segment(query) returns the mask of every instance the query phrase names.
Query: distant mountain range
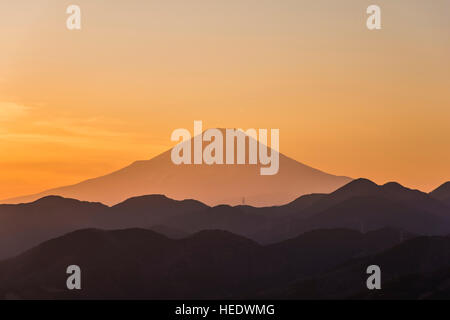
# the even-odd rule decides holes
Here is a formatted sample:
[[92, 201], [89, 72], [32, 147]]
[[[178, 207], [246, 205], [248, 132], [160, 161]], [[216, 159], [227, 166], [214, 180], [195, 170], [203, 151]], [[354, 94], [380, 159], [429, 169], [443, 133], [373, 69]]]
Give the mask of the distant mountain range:
[[106, 175], [81, 182], [77, 184], [49, 190], [37, 194], [4, 200], [1, 203], [22, 203], [31, 202], [50, 195], [57, 195], [68, 198], [72, 198], [84, 201], [99, 202], [109, 205], [114, 205], [132, 197], [151, 194], [163, 194], [173, 199], [195, 199], [212, 206], [221, 204], [236, 205], [243, 203], [254, 206], [282, 205], [292, 201], [301, 195], [313, 193], [329, 193], [351, 181], [350, 178], [328, 174], [300, 163], [279, 153], [279, 173], [271, 176], [260, 176], [260, 165], [251, 165], [247, 164], [237, 165], [208, 165], [204, 164], [194, 165], [174, 165], [171, 159], [171, 149], [152, 159], [143, 161], [137, 161], [122, 169]]
[[[346, 261], [363, 256], [370, 256], [398, 244], [401, 240], [399, 230], [386, 229], [364, 234], [354, 231], [340, 229], [334, 230], [320, 230], [306, 233], [293, 239], [272, 245], [263, 246], [246, 238], [220, 230], [203, 231], [181, 240], [173, 240], [149, 230], [133, 229], [110, 231], [88, 229], [74, 232], [46, 242], [12, 259], [0, 262], [0, 297], [18, 299], [193, 299], [277, 297], [270, 292], [278, 292], [279, 288], [287, 288], [302, 279], [308, 279], [337, 267]], [[82, 273], [82, 290], [68, 291], [65, 286], [67, 266], [73, 264], [80, 266]]]
[[[149, 230], [135, 229], [108, 231], [86, 228], [46, 242], [14, 258], [0, 262], [0, 299], [7, 299], [433, 299], [450, 297], [450, 236], [430, 237], [418, 236], [394, 229], [382, 229], [365, 233], [343, 229], [315, 230], [276, 244], [262, 245], [241, 236], [218, 230], [203, 231], [179, 240], [174, 240]], [[368, 291], [365, 285], [367, 277], [366, 267], [373, 264], [380, 266], [382, 273], [382, 291]], [[82, 290], [66, 290], [66, 267], [72, 264], [80, 266], [82, 273]]]
[[[428, 194], [406, 188], [396, 183], [378, 185], [366, 179], [356, 179], [330, 193], [304, 195], [285, 205], [264, 207], [218, 205], [213, 207], [195, 200], [174, 200], [162, 195], [149, 195], [130, 198], [113, 206], [50, 195], [30, 203], [0, 205], [0, 256], [6, 260], [0, 261], [0, 299], [261, 299], [404, 299], [450, 298], [450, 227], [449, 182]], [[382, 271], [382, 291], [368, 291], [365, 286], [367, 265], [378, 264]], [[66, 267], [73, 264], [82, 268], [82, 290], [66, 290]]]
[[[450, 236], [443, 237], [418, 237], [401, 243], [386, 250], [382, 250], [376, 254], [366, 256], [350, 260], [319, 275], [298, 281], [277, 291], [270, 292], [267, 296], [283, 299], [341, 299], [345, 298], [358, 299], [446, 299], [450, 298]], [[365, 272], [368, 265], [378, 265], [382, 272], [382, 290], [368, 291], [366, 285], [367, 274]]]
[[98, 203], [86, 202], [54, 196], [49, 196], [31, 203], [0, 205], [0, 257], [4, 258], [13, 256], [42, 242], [76, 230], [90, 228], [112, 229], [144, 228], [163, 233], [170, 237], [178, 239], [203, 230], [220, 229], [246, 237], [263, 244], [273, 243], [293, 238], [305, 232], [318, 229], [345, 228], [364, 232], [385, 228], [393, 228], [420, 235], [444, 235], [450, 233], [450, 206], [445, 203], [445, 188], [441, 187], [429, 194], [405, 188], [395, 183], [390, 183], [380, 186], [368, 180], [357, 179], [329, 194], [312, 194], [302, 196], [287, 205], [260, 208], [248, 206], [233, 206], [223, 205], [212, 207], [195, 200], [173, 200], [161, 195], [150, 195], [131, 198], [111, 207]]

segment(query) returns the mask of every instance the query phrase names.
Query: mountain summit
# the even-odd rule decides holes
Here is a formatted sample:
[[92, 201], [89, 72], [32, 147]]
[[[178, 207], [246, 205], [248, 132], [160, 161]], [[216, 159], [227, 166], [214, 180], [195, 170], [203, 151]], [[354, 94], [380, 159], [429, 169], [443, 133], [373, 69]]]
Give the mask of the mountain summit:
[[430, 193], [430, 195], [434, 198], [439, 200], [445, 203], [449, 206], [450, 206], [450, 181], [448, 181]]
[[[226, 204], [235, 205], [244, 203], [255, 206], [265, 206], [285, 204], [304, 194], [319, 193], [329, 193], [351, 181], [350, 178], [328, 174], [300, 163], [284, 155], [279, 154], [279, 171], [276, 175], [268, 176], [260, 175], [260, 164], [215, 164], [211, 165], [205, 164], [177, 165], [172, 162], [171, 149], [150, 160], [137, 161], [126, 167], [107, 175], [87, 180], [76, 184], [48, 190], [37, 194], [4, 200], [3, 203], [17, 203], [30, 202], [49, 195], [57, 195], [70, 198], [113, 205], [132, 197], [151, 194], [162, 194], [174, 199], [195, 199], [210, 205]], [[203, 143], [203, 148], [207, 147], [208, 143]], [[246, 140], [246, 145], [251, 144]]]

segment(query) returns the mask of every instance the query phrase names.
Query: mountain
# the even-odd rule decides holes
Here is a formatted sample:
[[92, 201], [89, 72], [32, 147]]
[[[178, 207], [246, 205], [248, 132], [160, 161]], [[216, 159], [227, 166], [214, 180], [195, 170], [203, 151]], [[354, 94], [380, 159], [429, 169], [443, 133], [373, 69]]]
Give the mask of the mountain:
[[[49, 190], [37, 194], [5, 200], [2, 203], [17, 203], [30, 202], [49, 195], [59, 195], [64, 197], [113, 205], [132, 197], [151, 194], [163, 194], [173, 199], [195, 199], [210, 205], [228, 204], [235, 205], [245, 203], [254, 206], [265, 206], [285, 204], [304, 194], [331, 192], [349, 182], [350, 178], [331, 175], [300, 163], [279, 153], [279, 172], [275, 175], [260, 175], [261, 165], [242, 164], [238, 165], [209, 165], [205, 164], [191, 165], [175, 165], [170, 158], [172, 149], [150, 160], [138, 161], [124, 168], [107, 175], [84, 181], [77, 184]], [[224, 136], [224, 146], [227, 140]], [[204, 147], [208, 146], [203, 142]]]
[[171, 238], [178, 239], [203, 230], [220, 229], [249, 238], [263, 244], [268, 244], [282, 241], [312, 230], [342, 228], [364, 231], [370, 231], [385, 228], [394, 228], [421, 235], [442, 235], [450, 233], [450, 208], [430, 195], [392, 183], [380, 186], [368, 180], [357, 179], [329, 194], [316, 194], [304, 195], [286, 205], [259, 208], [246, 205], [233, 206], [221, 205], [212, 207], [195, 200], [174, 200], [162, 195], [151, 195], [134, 197], [111, 207], [100, 204], [53, 196], [46, 197], [28, 204], [0, 205], [0, 259], [13, 256], [39, 243], [75, 230], [86, 228], [99, 228], [107, 230], [133, 228], [148, 228], [165, 234]]
[[[0, 258], [8, 257], [14, 255], [39, 243], [75, 230], [89, 228], [120, 229], [136, 227], [146, 227], [151, 228], [159, 225], [158, 230], [162, 231], [161, 223], [172, 217], [187, 214], [193, 211], [200, 211], [205, 210], [209, 207], [200, 202], [192, 200], [185, 200], [181, 201], [173, 200], [161, 195], [151, 195], [128, 199], [124, 202], [112, 207], [106, 206], [100, 203], [94, 203], [64, 198], [57, 196], [51, 196], [45, 197], [31, 203], [14, 205], [8, 204], [0, 204]], [[166, 232], [170, 233], [169, 229], [175, 229], [165, 225]]]
[[430, 194], [432, 197], [441, 201], [450, 207], [450, 181], [443, 184], [439, 187], [430, 193]]
[[[320, 275], [296, 282], [276, 292], [269, 292], [270, 297], [274, 295], [282, 299], [412, 299], [420, 299], [450, 297], [450, 237], [416, 237], [383, 251], [357, 259], [350, 260]], [[381, 290], [367, 291], [365, 279], [367, 279], [366, 268], [371, 265], [378, 265], [381, 270]]]
[[[399, 232], [395, 230], [382, 230], [377, 233], [363, 234], [349, 230], [319, 230], [301, 235], [294, 239], [274, 245], [262, 246], [246, 238], [225, 231], [213, 230], [200, 232], [181, 240], [173, 240], [149, 230], [135, 229], [108, 231], [84, 229], [50, 240], [14, 258], [0, 262], [0, 298], [40, 299], [115, 299], [119, 298], [134, 299], [226, 299], [255, 297], [302, 279], [313, 276], [334, 268], [342, 262], [368, 254], [374, 254], [397, 244]], [[66, 268], [73, 264], [80, 266], [82, 277], [82, 290], [66, 290]]]
[[[294, 202], [274, 211], [283, 212], [282, 218], [270, 222], [266, 228], [262, 228], [247, 236], [262, 242], [274, 242], [289, 238], [310, 230], [328, 228], [344, 228], [368, 231], [388, 227], [401, 229], [413, 233], [428, 235], [442, 235], [450, 232], [450, 208], [438, 200], [423, 192], [406, 188], [396, 183], [389, 183], [380, 186], [366, 179], [357, 179], [327, 195], [320, 195], [316, 197], [302, 196]], [[291, 211], [290, 207], [296, 203], [309, 203]]]
[[174, 200], [162, 195], [148, 195], [146, 196], [141, 196], [128, 199], [123, 202], [113, 206], [109, 210], [108, 219], [103, 221], [102, 227], [111, 229], [118, 228], [130, 228], [164, 224], [167, 220], [179, 218], [190, 213], [197, 213], [202, 212], [210, 208], [210, 207], [196, 200]]
[[2, 258], [14, 255], [39, 243], [54, 237], [60, 236], [65, 233], [79, 229], [92, 227], [101, 223], [108, 211], [108, 207], [99, 203], [92, 203], [71, 199], [67, 199], [57, 196], [49, 196], [30, 203], [14, 205], [10, 205], [6, 204], [0, 205], [0, 258]]
[[426, 211], [438, 216], [450, 217], [450, 213], [445, 205], [428, 194], [420, 191], [407, 188], [395, 182], [390, 182], [383, 185], [378, 185], [371, 181], [366, 179], [360, 178], [352, 181], [331, 193], [326, 197], [320, 201], [314, 203], [311, 207], [307, 208], [307, 215], [311, 216], [316, 213], [321, 212], [347, 200], [359, 197], [370, 197], [390, 200], [413, 209]]
[[[304, 195], [285, 205], [259, 208], [246, 205], [231, 206], [227, 205], [210, 206], [195, 200], [174, 200], [159, 194], [133, 197], [111, 207], [99, 203], [49, 196], [30, 203], [0, 205], [0, 258], [13, 257], [0, 263], [0, 297], [41, 298], [187, 298], [191, 299], [272, 298], [324, 298], [443, 297], [450, 296], [450, 262], [450, 238], [441, 235], [450, 234], [450, 207], [445, 204], [445, 186], [429, 194], [406, 188], [396, 183], [378, 185], [366, 179], [357, 179], [328, 194], [312, 194]], [[384, 294], [365, 292], [365, 268], [369, 264], [381, 264], [383, 271], [383, 286], [389, 290]], [[66, 276], [65, 269], [70, 264], [81, 265], [87, 286], [80, 292], [64, 290]], [[408, 292], [402, 291], [403, 286], [409, 288]]]

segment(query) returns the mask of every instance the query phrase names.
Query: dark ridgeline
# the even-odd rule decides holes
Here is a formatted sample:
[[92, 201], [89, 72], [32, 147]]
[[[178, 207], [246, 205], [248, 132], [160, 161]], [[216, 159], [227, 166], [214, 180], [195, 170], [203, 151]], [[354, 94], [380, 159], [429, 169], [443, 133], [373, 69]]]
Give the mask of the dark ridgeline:
[[[428, 237], [421, 236], [403, 242], [391, 248], [378, 253], [357, 259], [353, 259], [325, 273], [307, 279], [299, 280], [278, 290], [270, 292], [266, 297], [276, 297], [282, 299], [403, 299], [437, 299], [450, 298], [450, 236], [438, 237], [434, 236]], [[366, 285], [367, 276], [366, 267], [375, 264], [381, 268], [382, 290], [367, 290]]]
[[[262, 246], [251, 240], [225, 231], [213, 230], [200, 232], [180, 240], [173, 240], [149, 230], [131, 229], [108, 231], [86, 228], [46, 242], [14, 258], [0, 262], [0, 297], [10, 297], [26, 299], [129, 299], [134, 298], [157, 299], [274, 298], [284, 296], [284, 290], [302, 279], [314, 277], [339, 266], [347, 261], [374, 254], [399, 243], [399, 230], [384, 229], [363, 234], [356, 231], [341, 229], [312, 231], [278, 244]], [[82, 291], [66, 290], [66, 267], [72, 264], [80, 265], [82, 272]]]
[[430, 194], [405, 188], [394, 182], [379, 186], [368, 180], [358, 179], [329, 194], [317, 194], [305, 195], [286, 205], [258, 208], [244, 205], [234, 206], [223, 205], [211, 207], [194, 200], [179, 201], [170, 199], [162, 195], [154, 195], [135, 197], [111, 207], [96, 203], [85, 202], [53, 196], [46, 197], [31, 203], [15, 205], [0, 205], [0, 258], [10, 257], [42, 242], [75, 230], [90, 228], [113, 229], [136, 228], [146, 228], [155, 230], [174, 238], [179, 238], [202, 230], [220, 229], [244, 236], [264, 244], [277, 242], [295, 237], [304, 232], [317, 229], [334, 228], [346, 228], [365, 232], [387, 227], [400, 229], [411, 233], [427, 235], [442, 235], [450, 233], [450, 205], [446, 205], [441, 199], [445, 200], [449, 184], [444, 185]]
[[431, 196], [436, 199], [441, 201], [449, 206], [450, 206], [450, 181], [445, 183], [430, 193]]
[[[0, 263], [0, 298], [145, 298], [149, 299], [272, 298], [288, 299], [329, 298], [433, 298], [450, 297], [450, 239], [446, 235], [450, 233], [450, 207], [447, 203], [449, 182], [429, 194], [405, 188], [395, 182], [379, 186], [368, 180], [358, 179], [331, 193], [305, 195], [284, 206], [259, 208], [243, 205], [233, 207], [225, 205], [211, 207], [194, 200], [175, 201], [159, 194], [132, 198], [112, 207], [101, 204], [50, 196], [31, 203], [15, 205], [0, 205], [0, 255], [4, 258], [18, 255]], [[381, 265], [382, 270], [383, 292], [369, 292], [365, 289], [366, 267], [371, 264]], [[83, 290], [70, 292], [65, 287], [67, 265], [77, 264], [82, 268]]]

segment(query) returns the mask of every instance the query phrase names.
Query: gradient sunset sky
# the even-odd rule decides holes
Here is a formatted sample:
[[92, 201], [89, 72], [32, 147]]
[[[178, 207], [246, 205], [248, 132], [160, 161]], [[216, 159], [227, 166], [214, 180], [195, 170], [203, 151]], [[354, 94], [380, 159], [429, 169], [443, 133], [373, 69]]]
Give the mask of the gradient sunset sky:
[[[174, 129], [183, 127], [193, 131], [193, 120], [202, 120], [206, 127], [280, 128], [280, 152], [301, 162], [332, 174], [369, 178], [378, 183], [397, 181], [408, 187], [429, 191], [450, 178], [450, 1], [446, 0], [313, 0], [306, 1], [294, 0], [165, 1], [61, 0], [1, 0], [0, 6], [0, 199], [32, 193], [105, 174], [141, 159], [149, 159], [173, 146], [170, 136]], [[370, 32], [366, 27], [366, 8], [373, 3], [381, 6], [383, 30]], [[66, 8], [71, 4], [80, 5], [82, 12], [82, 31], [66, 30]]]

